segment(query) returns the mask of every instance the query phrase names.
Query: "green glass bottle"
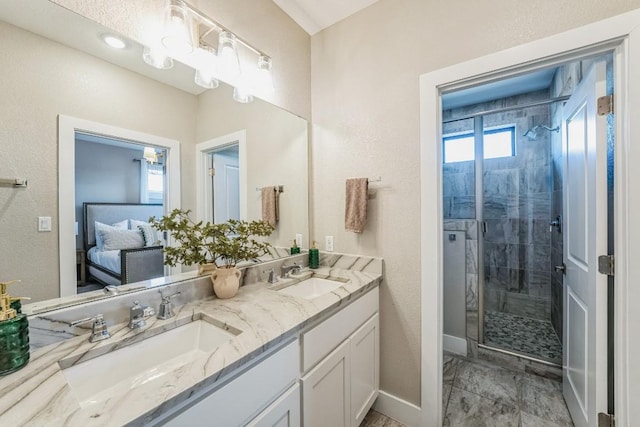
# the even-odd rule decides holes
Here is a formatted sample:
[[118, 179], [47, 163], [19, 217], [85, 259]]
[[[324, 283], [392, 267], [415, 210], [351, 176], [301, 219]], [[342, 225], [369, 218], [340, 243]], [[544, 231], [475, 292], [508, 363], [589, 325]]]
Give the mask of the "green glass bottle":
[[18, 370], [23, 367], [28, 363], [30, 355], [29, 350], [29, 333], [27, 316], [23, 314], [19, 314], [15, 317], [7, 320], [0, 321], [0, 375], [5, 375]]
[[300, 252], [300, 247], [297, 246], [297, 243], [295, 239], [293, 241], [293, 245], [290, 249], [290, 254], [292, 255], [301, 253]]
[[319, 251], [316, 245], [316, 241], [314, 241], [313, 244], [312, 248], [309, 249], [309, 268], [314, 269], [315, 269], [319, 267]]

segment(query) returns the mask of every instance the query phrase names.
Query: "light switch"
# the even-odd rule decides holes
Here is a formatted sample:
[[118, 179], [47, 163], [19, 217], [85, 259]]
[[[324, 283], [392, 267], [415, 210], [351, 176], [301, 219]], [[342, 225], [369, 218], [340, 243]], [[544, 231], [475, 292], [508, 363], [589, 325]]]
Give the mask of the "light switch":
[[38, 217], [38, 231], [41, 232], [48, 232], [52, 231], [52, 226], [51, 217]]
[[301, 248], [302, 246], [302, 234], [297, 233], [295, 236], [296, 245]]
[[328, 252], [332, 252], [334, 249], [334, 243], [333, 236], [325, 236], [325, 250]]

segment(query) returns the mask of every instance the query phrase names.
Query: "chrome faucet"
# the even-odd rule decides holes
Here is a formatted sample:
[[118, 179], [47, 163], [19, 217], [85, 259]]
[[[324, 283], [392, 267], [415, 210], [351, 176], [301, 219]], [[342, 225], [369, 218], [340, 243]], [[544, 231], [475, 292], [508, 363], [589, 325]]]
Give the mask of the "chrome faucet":
[[162, 299], [161, 303], [158, 310], [157, 318], [161, 320], [165, 320], [173, 317], [176, 315], [173, 313], [171, 299], [181, 294], [181, 291], [168, 296], [163, 296], [161, 291], [159, 291]]
[[298, 273], [300, 272], [301, 267], [295, 263], [293, 265], [289, 266], [287, 266], [283, 264], [281, 267], [281, 278], [286, 278], [289, 272]]
[[129, 329], [135, 329], [140, 328], [146, 325], [145, 318], [149, 317], [155, 314], [155, 311], [151, 307], [145, 306], [140, 305], [139, 301], [135, 300], [130, 310], [130, 316]]
[[278, 277], [276, 273], [274, 268], [270, 268], [270, 269], [265, 271], [269, 273], [268, 278], [268, 283], [272, 283], [271, 284], [279, 282], [278, 281]]
[[96, 314], [94, 316], [74, 321], [69, 323], [70, 326], [75, 327], [75, 326], [93, 321], [92, 329], [92, 333], [89, 339], [91, 343], [107, 339], [111, 336], [107, 328], [106, 322], [104, 321], [103, 314]]

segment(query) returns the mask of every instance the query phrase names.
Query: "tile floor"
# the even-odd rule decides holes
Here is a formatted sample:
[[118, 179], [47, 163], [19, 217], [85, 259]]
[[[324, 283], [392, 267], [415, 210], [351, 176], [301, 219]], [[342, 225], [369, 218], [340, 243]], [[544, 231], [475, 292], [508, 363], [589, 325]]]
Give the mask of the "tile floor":
[[494, 347], [510, 350], [528, 355], [560, 365], [562, 364], [562, 346], [552, 326], [550, 321], [537, 320], [511, 314], [491, 311], [486, 311], [484, 315], [484, 328], [485, 344]]
[[[443, 372], [443, 426], [454, 427], [574, 427], [562, 394], [562, 386], [560, 382], [520, 371], [511, 370], [484, 360], [465, 358], [445, 353]], [[371, 409], [359, 427], [404, 427], [404, 425]]]
[[455, 427], [473, 426], [528, 427], [574, 426], [562, 395], [562, 384], [556, 381], [517, 371], [510, 370], [479, 359], [471, 359], [445, 354], [443, 373], [443, 425]]
[[405, 427], [404, 425], [372, 409], [367, 413], [364, 419], [360, 425], [360, 427]]

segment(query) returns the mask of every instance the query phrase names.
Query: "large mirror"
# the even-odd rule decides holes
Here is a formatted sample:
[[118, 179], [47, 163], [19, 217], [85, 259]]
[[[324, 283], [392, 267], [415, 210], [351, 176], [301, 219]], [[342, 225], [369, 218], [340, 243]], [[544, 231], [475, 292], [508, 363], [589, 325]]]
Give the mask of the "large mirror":
[[[236, 184], [239, 196], [237, 215], [244, 219], [261, 219], [261, 188], [271, 186], [282, 187], [279, 199], [279, 220], [270, 241], [274, 246], [288, 248], [297, 234], [302, 234], [304, 246], [309, 233], [308, 210], [308, 144], [307, 121], [258, 99], [247, 105], [232, 100], [232, 89], [223, 83], [216, 89], [206, 90], [193, 83], [193, 69], [176, 62], [171, 70], [156, 70], [142, 61], [142, 45], [125, 39], [126, 48], [115, 51], [103, 43], [103, 36], [114, 32], [46, 0], [8, 0], [0, 8], [0, 66], [4, 75], [0, 82], [0, 178], [28, 180], [26, 188], [0, 185], [0, 280], [21, 279], [21, 284], [10, 290], [12, 294], [30, 296], [35, 303], [61, 296], [61, 289], [75, 289], [77, 268], [83, 255], [82, 211], [76, 201], [76, 176], [96, 175], [96, 167], [77, 165], [75, 137], [64, 134], [69, 123], [89, 123], [98, 127], [97, 136], [112, 137], [111, 132], [124, 132], [124, 142], [139, 146], [140, 155], [129, 155], [131, 164], [142, 159], [145, 146], [152, 145], [166, 162], [167, 174], [163, 209], [167, 212], [174, 206], [192, 210], [194, 218], [215, 219], [216, 206], [211, 197], [213, 189], [208, 163], [218, 154], [238, 153], [240, 173]], [[99, 164], [106, 159], [104, 141], [92, 141], [102, 149], [87, 153], [88, 145], [83, 147], [83, 157]], [[111, 192], [97, 190], [93, 202], [131, 202], [110, 197]], [[129, 178], [105, 176], [106, 188], [113, 188], [116, 182], [134, 182]], [[92, 299], [87, 293], [82, 299]]]

